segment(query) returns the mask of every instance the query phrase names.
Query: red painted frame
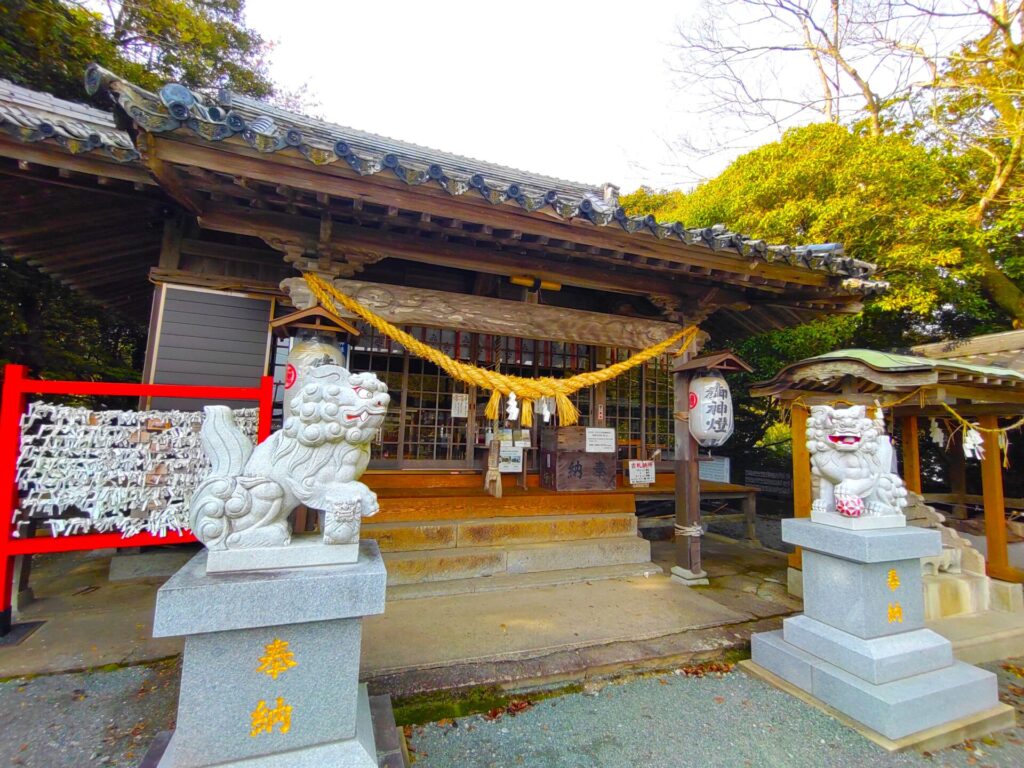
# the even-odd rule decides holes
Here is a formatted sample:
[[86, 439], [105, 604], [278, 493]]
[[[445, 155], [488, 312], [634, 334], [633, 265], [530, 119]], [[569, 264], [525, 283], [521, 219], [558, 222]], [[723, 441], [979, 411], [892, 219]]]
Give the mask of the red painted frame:
[[14, 514], [19, 500], [16, 479], [17, 463], [20, 451], [20, 422], [27, 405], [27, 394], [96, 395], [145, 397], [168, 397], [204, 400], [237, 400], [257, 402], [259, 410], [258, 441], [262, 442], [270, 435], [274, 384], [272, 377], [263, 376], [258, 387], [241, 387], [34, 380], [26, 377], [26, 367], [9, 363], [4, 368], [2, 396], [0, 403], [0, 588], [3, 592], [0, 607], [0, 636], [9, 633], [11, 622], [11, 605], [14, 556], [76, 551], [93, 549], [150, 546], [194, 542], [195, 538], [189, 533], [170, 533], [162, 537], [148, 532], [126, 537], [117, 532], [59, 536], [40, 536], [22, 539], [11, 537]]

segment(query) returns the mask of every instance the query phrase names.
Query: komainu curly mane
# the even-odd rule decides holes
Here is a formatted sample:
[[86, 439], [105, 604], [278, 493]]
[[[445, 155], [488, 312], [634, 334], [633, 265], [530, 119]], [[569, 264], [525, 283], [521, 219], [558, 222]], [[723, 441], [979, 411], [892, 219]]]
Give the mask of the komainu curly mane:
[[329, 543], [352, 543], [358, 540], [359, 520], [378, 511], [376, 495], [358, 480], [369, 462], [369, 445], [382, 423], [390, 400], [385, 384], [372, 373], [351, 374], [341, 366], [325, 365], [306, 373], [290, 403], [293, 412], [282, 428], [255, 449], [236, 427], [230, 410], [224, 406], [208, 406], [202, 433], [203, 446], [211, 461], [211, 471], [192, 497], [190, 515], [193, 532], [210, 550], [281, 546], [290, 543], [289, 514], [299, 503], [324, 512], [324, 542]]

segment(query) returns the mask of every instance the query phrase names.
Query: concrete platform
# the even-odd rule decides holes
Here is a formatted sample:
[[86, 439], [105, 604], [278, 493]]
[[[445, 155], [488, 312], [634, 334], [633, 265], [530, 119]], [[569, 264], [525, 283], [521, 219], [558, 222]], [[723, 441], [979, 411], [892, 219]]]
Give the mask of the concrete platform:
[[[363, 675], [368, 677], [469, 661], [482, 662], [540, 656], [582, 646], [604, 645], [624, 641], [640, 642], [677, 633], [750, 621], [754, 617], [726, 607], [697, 592], [689, 592], [663, 577], [637, 578], [530, 588], [497, 593], [472, 594], [398, 601], [388, 605], [384, 615], [366, 620], [364, 627]], [[459, 631], [448, 633], [443, 647], [435, 642], [438, 626], [459, 627]]]
[[801, 688], [785, 680], [750, 660], [743, 660], [738, 665], [748, 674], [766, 682], [831, 716], [844, 725], [855, 730], [869, 740], [891, 752], [913, 749], [922, 752], [933, 752], [963, 742], [968, 739], [979, 738], [994, 732], [1016, 726], [1015, 708], [1002, 703], [988, 710], [896, 739], [891, 739], [831, 707]]
[[954, 616], [926, 622], [928, 628], [952, 641], [955, 658], [965, 662], [975, 664], [1013, 657], [1024, 656], [1024, 612], [984, 611], [979, 613]]
[[[549, 681], [571, 681], [629, 670], [656, 669], [748, 648], [751, 632], [780, 628], [782, 618], [798, 610], [800, 604], [785, 593], [785, 555], [709, 536], [703, 541], [710, 587], [686, 588], [673, 585], [666, 574], [675, 559], [672, 542], [655, 542], [650, 576], [603, 573], [604, 578], [567, 585], [533, 583], [547, 576], [528, 573], [499, 588], [481, 593], [388, 600], [384, 616], [368, 618], [364, 626], [362, 672], [372, 691], [404, 695], [410, 692], [491, 684], [510, 688], [527, 687]], [[39, 599], [16, 617], [16, 621], [44, 620], [43, 626], [16, 647], [0, 648], [0, 678], [133, 664], [178, 655], [182, 648], [180, 638], [152, 638], [153, 607], [159, 579], [111, 583], [107, 578], [110, 555], [72, 554], [39, 557], [32, 574]]]

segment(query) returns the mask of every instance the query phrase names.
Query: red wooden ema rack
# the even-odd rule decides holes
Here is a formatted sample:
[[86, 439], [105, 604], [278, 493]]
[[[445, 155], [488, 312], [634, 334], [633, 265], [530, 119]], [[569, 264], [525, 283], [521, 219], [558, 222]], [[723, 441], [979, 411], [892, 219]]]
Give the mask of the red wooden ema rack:
[[258, 387], [241, 387], [34, 380], [27, 378], [25, 366], [10, 364], [5, 366], [0, 411], [0, 588], [3, 592], [0, 607], [0, 637], [10, 633], [12, 618], [11, 602], [14, 558], [20, 555], [67, 552], [106, 548], [139, 547], [195, 542], [191, 533], [171, 533], [161, 536], [146, 532], [126, 537], [117, 532], [56, 536], [35, 536], [27, 538], [12, 538], [14, 519], [19, 500], [15, 477], [20, 452], [21, 418], [25, 412], [29, 395], [90, 395], [181, 398], [208, 402], [228, 400], [257, 402], [259, 411], [258, 441], [262, 441], [270, 435], [273, 400], [273, 377], [263, 376]]

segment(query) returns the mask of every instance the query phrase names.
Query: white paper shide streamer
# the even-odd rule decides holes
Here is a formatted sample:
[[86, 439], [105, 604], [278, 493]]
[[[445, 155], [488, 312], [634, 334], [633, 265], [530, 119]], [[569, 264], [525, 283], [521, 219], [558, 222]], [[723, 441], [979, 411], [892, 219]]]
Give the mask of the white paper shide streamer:
[[[158, 535], [188, 530], [188, 510], [191, 494], [209, 465], [198, 438], [204, 414], [200, 411], [99, 411], [33, 401], [21, 421], [21, 447], [16, 478], [21, 500], [13, 522], [17, 534], [32, 520], [48, 525], [55, 535], [119, 531], [127, 536], [148, 532]], [[258, 409], [235, 410], [236, 423], [254, 443], [257, 432]]]

